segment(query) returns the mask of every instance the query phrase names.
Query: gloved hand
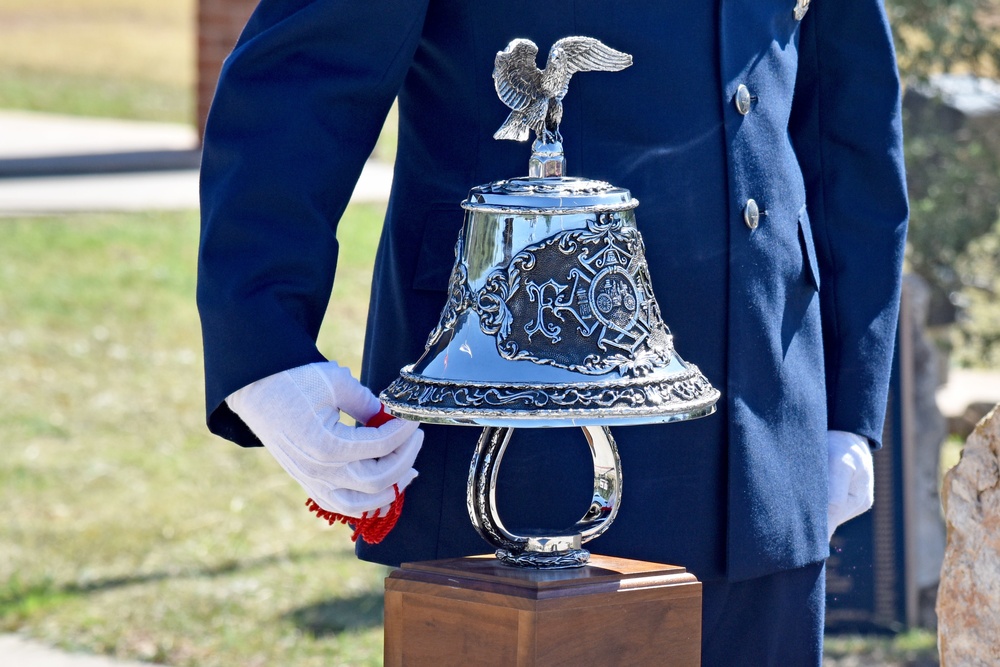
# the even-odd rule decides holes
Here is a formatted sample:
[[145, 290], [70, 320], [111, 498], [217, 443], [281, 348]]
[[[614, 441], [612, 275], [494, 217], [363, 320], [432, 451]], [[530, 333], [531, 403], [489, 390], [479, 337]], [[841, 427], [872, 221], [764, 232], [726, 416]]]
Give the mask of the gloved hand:
[[853, 433], [832, 430], [827, 432], [829, 474], [828, 501], [828, 540], [839, 525], [863, 513], [872, 507], [874, 498], [873, 460], [868, 441], [863, 437]]
[[324, 510], [356, 518], [381, 508], [383, 516], [396, 496], [394, 485], [401, 491], [418, 475], [412, 466], [422, 444], [423, 434], [417, 422], [393, 419], [376, 428], [353, 427], [339, 421], [341, 410], [363, 424], [380, 411], [380, 404], [376, 396], [352, 377], [349, 370], [331, 362], [322, 362], [299, 367], [261, 379], [231, 394], [225, 402], [249, 427], [281, 465]]

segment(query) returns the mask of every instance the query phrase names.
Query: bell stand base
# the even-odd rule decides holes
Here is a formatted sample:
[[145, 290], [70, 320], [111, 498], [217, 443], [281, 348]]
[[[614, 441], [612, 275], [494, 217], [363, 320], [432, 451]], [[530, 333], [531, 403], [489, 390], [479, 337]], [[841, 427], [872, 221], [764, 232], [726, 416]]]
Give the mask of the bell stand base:
[[569, 529], [557, 532], [538, 531], [530, 536], [516, 534], [507, 529], [497, 511], [496, 496], [497, 479], [503, 457], [515, 428], [487, 426], [483, 429], [471, 462], [467, 487], [467, 508], [473, 525], [484, 540], [496, 549], [496, 558], [509, 566], [542, 569], [558, 569], [582, 567], [588, 562], [591, 553], [581, 545], [605, 533], [614, 520], [620, 507], [622, 478], [621, 462], [616, 443], [609, 429], [605, 426], [587, 425], [581, 427], [589, 447], [594, 468], [593, 494], [590, 506], [580, 520]]
[[388, 667], [508, 666], [531, 667], [546, 665], [671, 665], [675, 667], [696, 667], [700, 665], [702, 584], [682, 567], [594, 555], [585, 567], [560, 570], [543, 570], [509, 567], [496, 560], [492, 555], [404, 564], [385, 579], [385, 629], [384, 664]]

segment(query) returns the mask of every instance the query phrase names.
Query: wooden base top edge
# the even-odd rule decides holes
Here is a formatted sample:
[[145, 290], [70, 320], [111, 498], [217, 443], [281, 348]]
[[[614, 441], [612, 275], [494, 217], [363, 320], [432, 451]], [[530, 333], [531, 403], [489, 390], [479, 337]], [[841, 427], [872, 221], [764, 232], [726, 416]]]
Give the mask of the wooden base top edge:
[[500, 592], [510, 595], [540, 599], [547, 597], [582, 593], [584, 588], [589, 592], [637, 589], [661, 586], [697, 583], [697, 579], [682, 566], [653, 563], [593, 554], [589, 564], [580, 568], [552, 570], [521, 568], [504, 565], [491, 555], [406, 563], [390, 574], [386, 581], [387, 590], [404, 581], [413, 581], [478, 590]]

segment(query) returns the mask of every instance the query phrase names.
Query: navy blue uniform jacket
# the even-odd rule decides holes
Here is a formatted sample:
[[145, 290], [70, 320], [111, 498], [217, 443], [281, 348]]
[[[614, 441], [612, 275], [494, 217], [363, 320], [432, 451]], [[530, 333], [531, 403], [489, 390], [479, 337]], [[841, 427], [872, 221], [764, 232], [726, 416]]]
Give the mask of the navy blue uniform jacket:
[[[578, 73], [569, 87], [562, 127], [569, 174], [607, 180], [639, 198], [637, 217], [657, 298], [681, 356], [699, 365], [723, 396], [718, 414], [688, 423], [616, 429], [623, 460], [624, 500], [616, 525], [590, 546], [597, 552], [685, 565], [703, 578], [745, 579], [818, 561], [828, 556], [826, 429], [853, 431], [877, 444], [881, 436], [895, 327], [907, 212], [901, 152], [898, 77], [882, 0], [816, 0], [799, 21], [794, 0], [471, 2], [467, 0], [262, 0], [224, 67], [207, 127], [202, 168], [203, 227], [198, 296], [204, 330], [208, 420], [211, 430], [243, 445], [260, 444], [223, 402], [228, 393], [267, 375], [324, 358], [314, 345], [336, 272], [338, 223], [394, 97], [399, 97], [399, 138], [392, 192], [374, 270], [362, 381], [377, 393], [420, 354], [441, 310], [469, 187], [526, 173], [529, 145], [491, 139], [509, 111], [496, 97], [491, 76], [495, 54], [517, 36], [537, 42], [542, 60], [553, 42], [567, 35], [589, 35], [634, 56], [634, 65], [619, 73]], [[486, 549], [465, 515], [465, 481], [477, 428], [429, 427], [400, 523], [383, 544], [359, 547], [361, 557], [386, 563], [480, 553]], [[590, 502], [591, 466], [584, 440], [577, 429], [524, 429], [506, 455], [498, 498], [508, 525], [559, 527], [578, 519]], [[746, 201], [754, 199], [763, 215], [754, 230], [743, 219]], [[741, 84], [750, 92], [749, 109], [735, 104]]]

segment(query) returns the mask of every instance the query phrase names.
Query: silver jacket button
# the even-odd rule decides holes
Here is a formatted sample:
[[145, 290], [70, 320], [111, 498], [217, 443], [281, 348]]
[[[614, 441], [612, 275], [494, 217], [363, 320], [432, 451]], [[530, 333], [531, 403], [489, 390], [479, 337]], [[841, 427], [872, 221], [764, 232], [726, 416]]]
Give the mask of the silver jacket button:
[[758, 227], [760, 216], [758, 205], [753, 198], [747, 200], [743, 213], [744, 221], [746, 225], [749, 229], [754, 230]]
[[797, 0], [796, 5], [794, 9], [794, 17], [796, 21], [801, 21], [805, 15], [809, 7], [811, 0]]
[[740, 84], [737, 89], [734, 101], [738, 112], [742, 115], [746, 115], [749, 113], [751, 106], [751, 95], [749, 89], [744, 84]]

